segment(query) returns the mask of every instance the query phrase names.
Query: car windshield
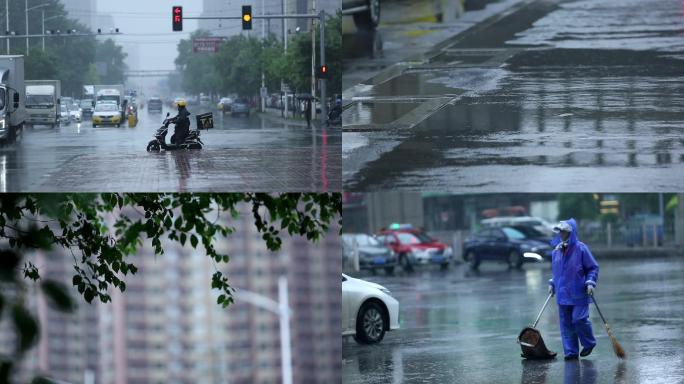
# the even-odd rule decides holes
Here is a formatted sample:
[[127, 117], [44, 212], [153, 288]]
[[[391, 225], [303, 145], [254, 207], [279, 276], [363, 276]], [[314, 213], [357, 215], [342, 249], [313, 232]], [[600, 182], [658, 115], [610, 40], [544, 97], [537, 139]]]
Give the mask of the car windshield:
[[76, 110], [80, 109], [79, 105], [75, 103], [72, 106], [72, 110]]
[[374, 238], [370, 236], [363, 234], [362, 235], [358, 235], [355, 237], [356, 243], [360, 246], [380, 246], [380, 243]]
[[513, 228], [507, 227], [503, 227], [505, 228], [501, 228], [501, 229], [506, 235], [509, 239], [525, 239], [526, 237], [524, 234], [517, 230]]
[[411, 244], [428, 243], [433, 241], [433, 239], [426, 235], [419, 233], [413, 233], [403, 232], [396, 234], [398, 239], [400, 243], [405, 244]]
[[65, 105], [61, 105], [60, 110], [61, 108], [61, 113], [67, 113], [67, 107]]
[[99, 112], [102, 111], [115, 111], [118, 109], [117, 108], [116, 104], [110, 103], [100, 103], [102, 104], [97, 104], [95, 108], [95, 111]]
[[92, 107], [92, 101], [90, 100], [82, 100], [80, 104], [81, 107], [83, 108], [87, 108]]
[[31, 95], [26, 95], [26, 102], [25, 100], [26, 105], [53, 105], [53, 96], [51, 95], [39, 95], [33, 94]]

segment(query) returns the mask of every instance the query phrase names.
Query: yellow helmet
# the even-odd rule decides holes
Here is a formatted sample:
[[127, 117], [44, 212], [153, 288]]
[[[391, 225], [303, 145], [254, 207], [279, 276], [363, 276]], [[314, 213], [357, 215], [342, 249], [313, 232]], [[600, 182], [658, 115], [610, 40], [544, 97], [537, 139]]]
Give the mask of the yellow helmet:
[[186, 101], [181, 99], [182, 100], [177, 101], [177, 103], [176, 103], [178, 107], [185, 107], [186, 105]]

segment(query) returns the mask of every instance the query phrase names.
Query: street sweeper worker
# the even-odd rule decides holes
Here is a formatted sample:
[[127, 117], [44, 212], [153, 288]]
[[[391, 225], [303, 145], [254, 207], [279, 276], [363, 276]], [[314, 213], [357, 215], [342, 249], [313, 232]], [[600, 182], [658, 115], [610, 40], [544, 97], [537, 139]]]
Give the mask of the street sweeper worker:
[[552, 277], [549, 281], [549, 293], [556, 296], [560, 322], [560, 331], [566, 360], [578, 359], [578, 338], [583, 348], [579, 355], [583, 357], [588, 356], [596, 345], [596, 341], [589, 318], [589, 304], [598, 280], [599, 267], [587, 245], [578, 240], [576, 221], [572, 217], [568, 220], [560, 221], [554, 228], [555, 236], [551, 243], [555, 248], [552, 253]]

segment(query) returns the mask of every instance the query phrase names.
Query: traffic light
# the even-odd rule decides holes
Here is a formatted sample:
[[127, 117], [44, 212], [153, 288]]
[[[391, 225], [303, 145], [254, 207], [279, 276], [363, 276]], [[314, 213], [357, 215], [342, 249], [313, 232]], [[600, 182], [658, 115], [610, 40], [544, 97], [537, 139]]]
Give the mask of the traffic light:
[[172, 26], [173, 31], [182, 31], [183, 29], [183, 25], [182, 6], [173, 6], [172, 9]]
[[246, 6], [242, 6], [242, 29], [245, 30], [251, 30], [252, 28], [252, 9], [251, 5], [244, 5]]
[[322, 79], [327, 79], [329, 75], [328, 74], [328, 69], [327, 65], [321, 65], [323, 66], [319, 66], [316, 71], [316, 77]]

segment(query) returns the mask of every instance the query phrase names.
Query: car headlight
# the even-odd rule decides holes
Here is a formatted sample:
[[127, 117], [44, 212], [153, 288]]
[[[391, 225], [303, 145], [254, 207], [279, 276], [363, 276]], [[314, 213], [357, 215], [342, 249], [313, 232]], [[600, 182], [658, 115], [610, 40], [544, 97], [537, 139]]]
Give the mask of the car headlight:
[[0, 129], [3, 129], [4, 131], [6, 124], [5, 119], [1, 119], [0, 122]]
[[120, 120], [120, 116], [116, 115], [112, 117], [113, 122], [114, 121], [118, 121]]

